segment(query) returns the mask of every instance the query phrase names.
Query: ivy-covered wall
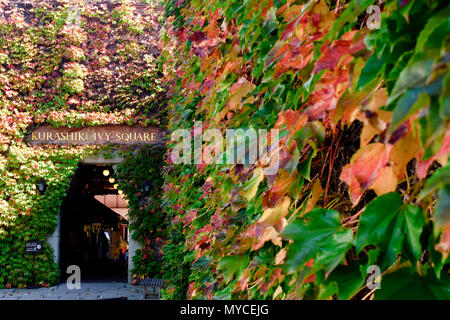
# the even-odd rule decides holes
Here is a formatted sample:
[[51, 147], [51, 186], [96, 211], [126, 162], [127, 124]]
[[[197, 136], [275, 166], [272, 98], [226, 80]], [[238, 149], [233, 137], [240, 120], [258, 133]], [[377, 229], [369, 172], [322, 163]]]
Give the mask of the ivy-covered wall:
[[[164, 249], [164, 278], [169, 282], [163, 296], [167, 299], [396, 299], [449, 299], [450, 189], [448, 157], [450, 152], [449, 101], [449, 5], [444, 1], [375, 1], [225, 0], [189, 1], [170, 0], [165, 2], [168, 31], [162, 56], [172, 82], [169, 121], [169, 129], [193, 129], [196, 120], [202, 122], [201, 132], [215, 128], [225, 136], [228, 128], [280, 129], [281, 133], [277, 150], [264, 154], [256, 163], [222, 165], [206, 162], [195, 164], [168, 163], [163, 202], [169, 223], [168, 242]], [[380, 290], [374, 290], [366, 283], [373, 265], [378, 266], [382, 277]], [[207, 154], [214, 150], [222, 157], [218, 140], [203, 142], [201, 151]], [[268, 173], [276, 161], [276, 151], [281, 157], [277, 174]], [[173, 137], [169, 151], [175, 151], [180, 139]]]
[[[131, 236], [142, 245], [141, 249], [137, 250], [133, 259], [134, 265], [134, 269], [130, 270], [133, 280], [137, 280], [144, 277], [157, 278], [161, 278], [161, 260], [163, 240], [163, 232], [166, 228], [166, 223], [164, 213], [161, 207], [161, 201], [163, 182], [164, 148], [150, 145], [139, 147], [132, 151], [123, 152], [124, 159], [116, 168], [114, 175], [118, 182], [118, 188], [124, 192], [128, 201], [128, 215], [130, 219], [130, 228]], [[144, 183], [150, 183], [148, 193], [144, 189]]]
[[[25, 135], [44, 122], [56, 126], [80, 127], [107, 124], [132, 124], [165, 126], [165, 88], [163, 83], [164, 71], [158, 66], [156, 59], [159, 54], [158, 41], [161, 17], [158, 13], [159, 5], [153, 1], [108, 1], [104, 2], [44, 0], [27, 2], [0, 1], [0, 246], [0, 287], [22, 287], [32, 284], [33, 272], [37, 284], [51, 285], [59, 281], [59, 271], [53, 260], [51, 248], [45, 243], [44, 252], [32, 262], [32, 256], [24, 254], [25, 242], [29, 240], [44, 240], [54, 231], [59, 207], [67, 191], [72, 176], [80, 160], [102, 150], [92, 147], [29, 147], [24, 140]], [[136, 228], [139, 241], [146, 242], [145, 228], [151, 225], [141, 217]], [[49, 186], [44, 196], [39, 195], [34, 184], [43, 178]], [[131, 213], [135, 214], [134, 192], [139, 192], [122, 183], [132, 204]], [[155, 271], [143, 266], [143, 262], [136, 265], [138, 277]], [[136, 150], [124, 148], [121, 152], [132, 158]], [[121, 174], [128, 178], [127, 164], [121, 164]], [[157, 169], [158, 154], [154, 154], [154, 161], [149, 168]], [[142, 216], [151, 215], [146, 204], [146, 211]], [[154, 174], [149, 172], [147, 176], [152, 179]], [[146, 246], [140, 256], [145, 255]], [[134, 166], [134, 162], [130, 160], [129, 165]]]
[[[31, 148], [24, 141], [25, 134], [41, 123], [73, 127], [106, 124], [155, 124], [171, 130], [193, 127], [195, 121], [202, 121], [203, 130], [236, 128], [281, 129], [282, 168], [274, 175], [266, 174], [275, 155], [269, 153], [254, 165], [173, 164], [165, 150], [147, 148], [122, 150], [126, 160], [118, 168], [116, 176], [129, 201], [136, 239], [144, 245], [136, 257], [135, 278], [161, 275], [167, 282], [164, 298], [285, 299], [450, 298], [449, 257], [450, 242], [448, 160], [449, 152], [449, 7], [442, 1], [389, 1], [273, 0], [169, 0], [164, 2], [165, 16], [158, 2], [125, 0], [110, 2], [47, 0], [23, 3], [0, 1], [0, 283], [0, 287], [25, 287], [35, 280], [47, 286], [58, 281], [58, 272], [49, 247], [33, 261], [23, 253], [26, 239], [44, 240], [55, 228], [56, 214], [79, 160], [99, 150], [85, 147]], [[366, 284], [368, 266], [377, 265], [382, 273], [382, 290], [370, 291]], [[40, 196], [33, 185], [42, 178], [50, 185], [45, 197]], [[366, 27], [377, 7], [381, 13], [379, 28]], [[141, 186], [145, 178], [153, 183], [151, 195], [142, 195]], [[166, 109], [166, 92], [172, 97]], [[156, 263], [162, 254], [162, 266]]]
[[[24, 149], [12, 147], [8, 154], [8, 158], [1, 159], [0, 172], [0, 188], [1, 192], [0, 205], [0, 287], [23, 287], [34, 282], [46, 286], [59, 282], [59, 269], [53, 258], [53, 249], [45, 241], [48, 235], [52, 234], [57, 224], [57, 214], [70, 184], [71, 178], [81, 158], [87, 152], [81, 149], [68, 153], [57, 149], [49, 150], [35, 150], [28, 152]], [[45, 253], [35, 256], [25, 253], [25, 241], [36, 240], [43, 241]], [[41, 180], [45, 180], [48, 186], [44, 195], [39, 194], [35, 184]]]

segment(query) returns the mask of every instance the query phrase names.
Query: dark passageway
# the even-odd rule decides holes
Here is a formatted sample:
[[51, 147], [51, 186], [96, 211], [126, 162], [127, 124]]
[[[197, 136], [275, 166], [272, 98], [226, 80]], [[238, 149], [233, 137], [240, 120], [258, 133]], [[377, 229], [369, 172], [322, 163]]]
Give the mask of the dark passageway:
[[62, 206], [61, 219], [60, 265], [64, 282], [67, 277], [66, 270], [69, 265], [78, 265], [81, 270], [81, 277], [83, 282], [94, 281], [114, 281], [127, 282], [127, 256], [126, 252], [127, 230], [126, 220], [117, 213], [95, 198], [99, 195], [117, 194], [114, 184], [109, 181], [113, 169], [109, 167], [88, 165], [80, 165], [72, 181], [69, 192]]

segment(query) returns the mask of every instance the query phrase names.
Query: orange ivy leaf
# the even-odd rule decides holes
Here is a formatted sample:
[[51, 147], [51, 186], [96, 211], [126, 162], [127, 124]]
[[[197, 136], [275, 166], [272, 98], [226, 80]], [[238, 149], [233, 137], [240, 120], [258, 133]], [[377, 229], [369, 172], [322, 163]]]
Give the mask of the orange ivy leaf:
[[405, 175], [406, 167], [409, 161], [417, 157], [417, 156], [421, 151], [421, 146], [419, 137], [418, 133], [417, 133], [412, 130], [403, 137], [403, 138], [396, 142], [392, 150], [390, 157], [392, 164], [392, 168], [396, 177], [401, 180]]
[[288, 251], [284, 248], [280, 250], [275, 257], [275, 265], [279, 265], [284, 263], [286, 256], [287, 252]]
[[322, 84], [320, 83], [316, 85], [316, 89], [309, 99], [307, 108], [304, 113], [309, 116], [308, 117], [310, 121], [315, 120], [322, 118], [326, 111], [333, 110], [336, 106], [338, 99], [335, 88], [333, 84], [328, 83]]
[[256, 250], [262, 247], [266, 241], [271, 240], [275, 245], [282, 246], [280, 232], [285, 228], [286, 222], [285, 218], [289, 211], [290, 202], [290, 198], [286, 196], [276, 208], [270, 208], [266, 209], [261, 217], [256, 224], [254, 236], [257, 241], [254, 245], [252, 249]]
[[317, 179], [313, 185], [311, 193], [311, 197], [309, 198], [306, 206], [305, 213], [306, 213], [312, 210], [322, 194], [324, 190], [323, 189], [320, 182], [320, 179]]
[[[273, 208], [269, 208], [265, 210], [263, 214], [260, 218], [257, 223], [257, 229], [261, 230], [271, 226], [275, 228], [279, 232], [281, 232], [284, 226], [282, 219], [288, 214], [290, 203], [290, 198], [286, 196], [277, 207]], [[255, 235], [257, 238], [258, 234], [258, 230], [256, 230]]]
[[294, 111], [290, 109], [279, 114], [278, 120], [274, 127], [276, 129], [282, 129], [285, 124], [288, 131], [289, 131], [288, 140], [290, 140], [300, 129], [304, 127], [308, 120], [308, 117], [305, 115], [299, 115], [299, 111]]
[[383, 194], [395, 191], [398, 181], [397, 177], [396, 177], [392, 166], [386, 166], [380, 170], [377, 176], [377, 177], [371, 186], [371, 190], [372, 188], [378, 196], [383, 195]]
[[270, 189], [264, 193], [263, 202], [263, 207], [267, 207], [272, 208], [276, 206], [283, 196], [287, 194], [290, 188], [295, 181], [297, 177], [296, 176], [296, 172], [291, 175], [285, 169], [280, 169], [279, 174], [274, 183], [271, 189]]
[[389, 156], [392, 149], [392, 144], [385, 145], [381, 143], [372, 143], [361, 148], [354, 154], [349, 164], [346, 165], [341, 172], [340, 179], [349, 185], [350, 200], [355, 205], [358, 203], [364, 191], [370, 188], [377, 178], [381, 171], [386, 165], [389, 159]]
[[237, 82], [233, 84], [230, 90], [230, 94], [229, 109], [230, 110], [240, 109], [242, 106], [242, 98], [243, 98], [248, 95], [251, 91], [253, 91], [256, 86], [243, 77], [241, 77]]
[[357, 32], [354, 30], [347, 33], [341, 37], [341, 39], [334, 41], [330, 46], [328, 41], [326, 41], [321, 50], [322, 54], [318, 61], [316, 62], [313, 73], [317, 73], [324, 69], [335, 70], [344, 55], [351, 55], [365, 48], [363, 38], [359, 38], [354, 44], [353, 39]]

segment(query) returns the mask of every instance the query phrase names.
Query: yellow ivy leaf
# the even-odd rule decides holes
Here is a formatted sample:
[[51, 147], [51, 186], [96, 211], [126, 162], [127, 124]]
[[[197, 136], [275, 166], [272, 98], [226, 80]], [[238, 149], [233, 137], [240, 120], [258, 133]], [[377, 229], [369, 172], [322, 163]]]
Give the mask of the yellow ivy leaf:
[[263, 214], [260, 218], [257, 223], [259, 227], [264, 227], [263, 230], [270, 226], [276, 227], [277, 231], [281, 231], [282, 223], [282, 219], [288, 214], [290, 203], [290, 197], [285, 196], [277, 207], [273, 208], [269, 208], [265, 210]]
[[375, 180], [371, 186], [371, 190], [372, 188], [378, 196], [380, 196], [386, 193], [395, 191], [398, 181], [394, 173], [393, 168], [389, 166], [390, 167], [385, 167], [381, 169]]
[[249, 201], [254, 198], [257, 192], [259, 184], [263, 181], [264, 177], [263, 170], [259, 167], [254, 170], [253, 176], [244, 184], [242, 191], [242, 193], [244, 197], [247, 201]]
[[286, 256], [287, 252], [285, 248], [284, 248], [280, 250], [275, 257], [275, 265], [279, 265], [284, 263]]
[[248, 82], [245, 78], [241, 78], [238, 82], [233, 85], [230, 91], [229, 111], [230, 110], [232, 110], [241, 109], [243, 103], [240, 101], [245, 97], [252, 91], [253, 91], [256, 86], [255, 85]]
[[324, 190], [323, 189], [320, 182], [320, 179], [317, 179], [313, 185], [312, 189], [311, 196], [308, 201], [306, 206], [305, 213], [310, 211], [312, 210], [322, 194]]
[[419, 136], [416, 132], [412, 131], [409, 133], [395, 144], [391, 152], [390, 159], [392, 163], [394, 173], [398, 179], [403, 179], [405, 173], [406, 167], [409, 161], [417, 157], [417, 156], [421, 150], [421, 145], [420, 141]]

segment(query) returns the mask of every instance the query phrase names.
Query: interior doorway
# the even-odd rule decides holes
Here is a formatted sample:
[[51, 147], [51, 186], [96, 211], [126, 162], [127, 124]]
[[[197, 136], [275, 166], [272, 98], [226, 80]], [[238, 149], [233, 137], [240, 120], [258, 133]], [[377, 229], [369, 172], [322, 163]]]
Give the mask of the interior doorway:
[[114, 170], [112, 166], [104, 165], [98, 165], [80, 164], [72, 180], [68, 194], [63, 203], [61, 209], [60, 250], [59, 263], [63, 277], [67, 277], [66, 270], [69, 265], [78, 265], [81, 270], [81, 280], [86, 283], [91, 281], [100, 282], [127, 282], [128, 274], [128, 229], [127, 204], [112, 176]]

